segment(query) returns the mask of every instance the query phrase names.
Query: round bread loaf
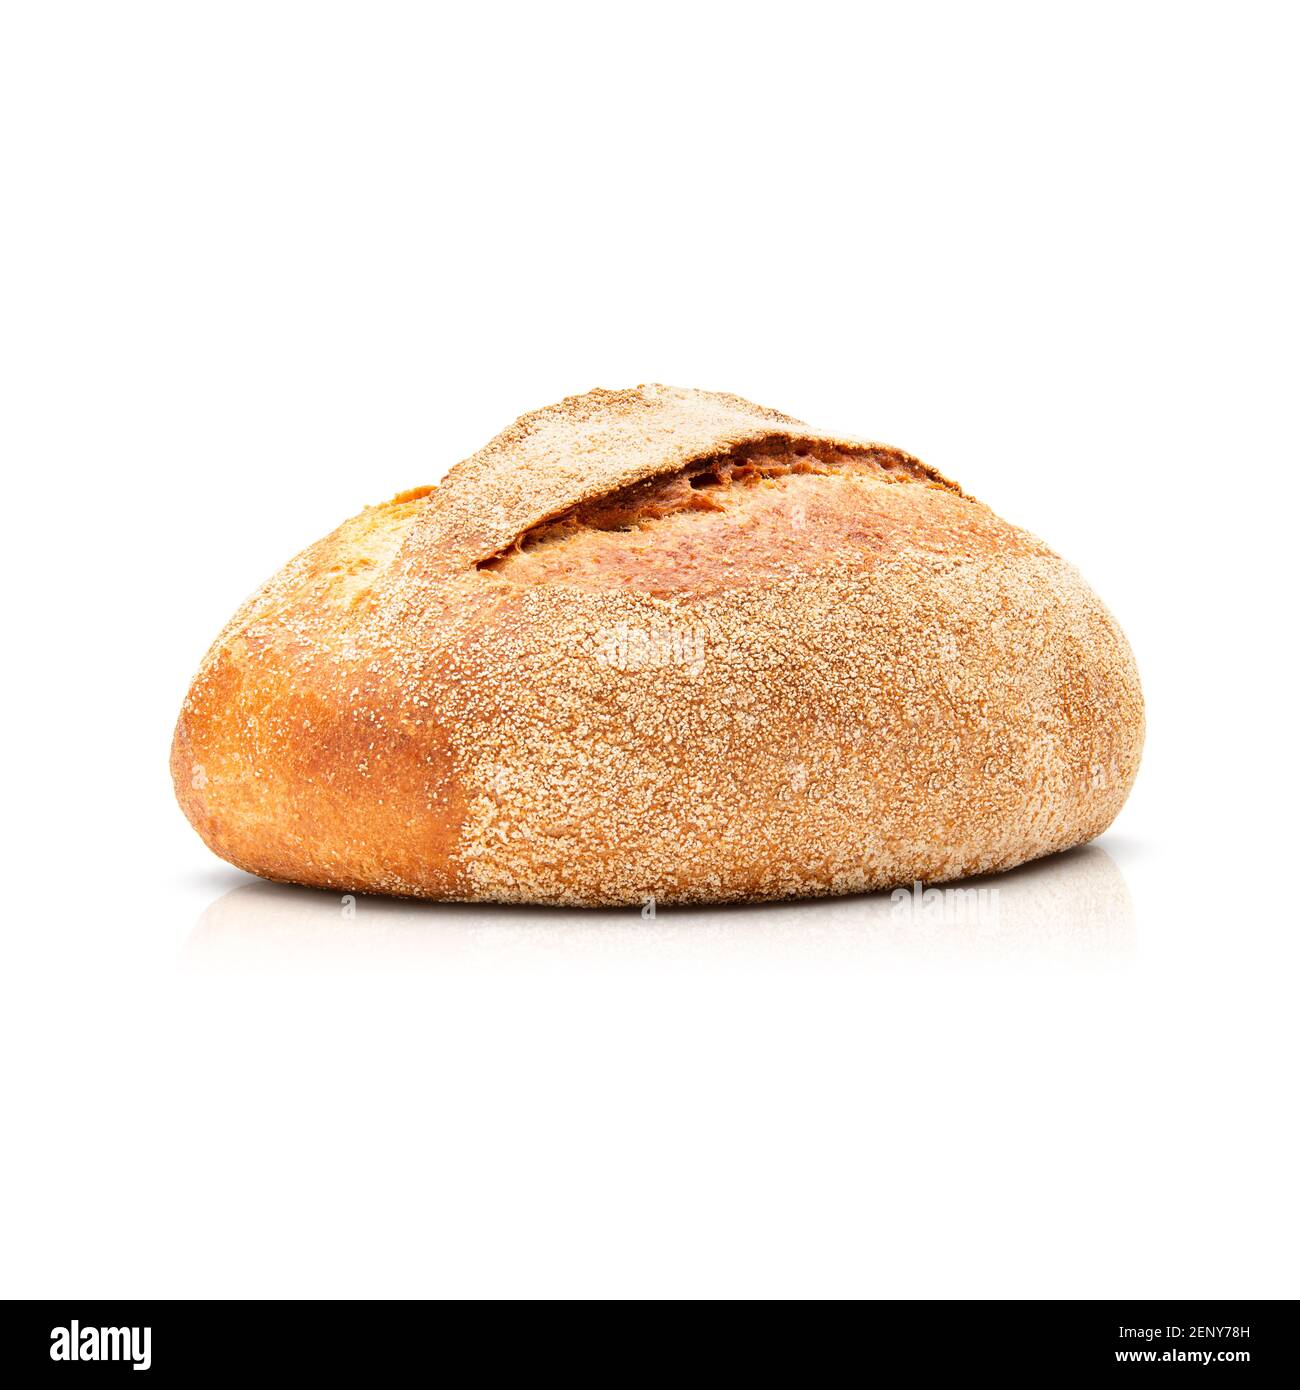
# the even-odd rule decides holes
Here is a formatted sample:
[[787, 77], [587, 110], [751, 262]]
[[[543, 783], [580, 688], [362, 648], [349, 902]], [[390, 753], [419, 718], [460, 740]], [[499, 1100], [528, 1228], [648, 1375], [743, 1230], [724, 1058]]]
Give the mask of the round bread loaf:
[[365, 510], [295, 558], [237, 611], [208, 653], [185, 700], [172, 745], [172, 769], [180, 805], [208, 845], [229, 862], [267, 878], [350, 891], [458, 900], [590, 905], [747, 900], [856, 892], [1000, 870], [1095, 837], [1113, 821], [1134, 781], [1144, 736], [1143, 703], [1132, 654], [1114, 619], [1071, 566], [915, 458], [894, 448], [826, 434], [730, 395], [651, 386], [586, 394], [525, 416], [443, 479]]

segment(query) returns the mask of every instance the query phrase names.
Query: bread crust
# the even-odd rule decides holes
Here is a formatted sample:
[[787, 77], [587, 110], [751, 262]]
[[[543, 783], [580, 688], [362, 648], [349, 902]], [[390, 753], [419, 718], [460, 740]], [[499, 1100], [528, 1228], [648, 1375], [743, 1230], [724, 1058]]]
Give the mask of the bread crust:
[[735, 397], [656, 386], [589, 393], [523, 417], [442, 481], [365, 511], [298, 556], [240, 609], [210, 649], [184, 702], [172, 748], [172, 771], [182, 809], [216, 854], [263, 877], [347, 891], [459, 900], [595, 905], [751, 900], [862, 891], [1000, 870], [1095, 837], [1114, 819], [1135, 779], [1145, 728], [1134, 659], [1116, 622], [1071, 566], [909, 454], [825, 433]]

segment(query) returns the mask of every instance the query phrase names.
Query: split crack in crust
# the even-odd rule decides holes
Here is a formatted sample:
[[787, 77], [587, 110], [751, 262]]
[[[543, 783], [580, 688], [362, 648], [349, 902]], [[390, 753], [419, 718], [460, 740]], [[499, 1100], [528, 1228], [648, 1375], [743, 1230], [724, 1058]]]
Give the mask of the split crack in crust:
[[329, 887], [433, 897], [590, 904], [722, 900], [852, 891], [1002, 868], [1097, 835], [1123, 804], [1142, 746], [1141, 696], [1127, 643], [1079, 575], [1040, 543], [901, 451], [821, 434], [737, 398], [661, 387], [589, 394], [523, 418], [432, 489], [416, 489], [358, 516], [294, 560], [234, 617], [205, 660], [179, 719], [172, 765], [182, 806], [216, 852], [259, 874]]
[[478, 569], [500, 569], [510, 556], [584, 530], [629, 531], [670, 515], [691, 511], [723, 511], [732, 489], [761, 486], [796, 477], [836, 477], [855, 473], [888, 482], [917, 481], [941, 486], [960, 495], [960, 489], [903, 452], [878, 446], [854, 450], [813, 440], [798, 441], [788, 436], [778, 435], [719, 454], [704, 454], [674, 473], [623, 486], [576, 505], [560, 515], [534, 524], [495, 554], [477, 561]]

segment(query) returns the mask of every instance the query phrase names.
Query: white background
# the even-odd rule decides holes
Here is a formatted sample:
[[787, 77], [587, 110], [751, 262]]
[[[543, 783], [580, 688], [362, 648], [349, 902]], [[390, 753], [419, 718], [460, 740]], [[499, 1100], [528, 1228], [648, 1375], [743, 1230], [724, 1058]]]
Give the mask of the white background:
[[[0, 452], [6, 473], [5, 882], [0, 989], [0, 1293], [9, 1295], [1296, 1296], [1298, 1218], [1293, 565], [1297, 451], [1296, 45], [1284, 5], [725, 5], [63, 4], [6, 5], [0, 26]], [[877, 899], [640, 917], [361, 903], [351, 924], [331, 896], [260, 885], [210, 856], [174, 805], [166, 763], [174, 715], [203, 650], [240, 599], [297, 550], [364, 505], [434, 479], [522, 412], [578, 391], [646, 381], [717, 388], [914, 451], [1078, 564], [1127, 629], [1144, 679], [1150, 728], [1144, 765], [1127, 809], [1097, 846], [1006, 879], [996, 931], [896, 930]]]

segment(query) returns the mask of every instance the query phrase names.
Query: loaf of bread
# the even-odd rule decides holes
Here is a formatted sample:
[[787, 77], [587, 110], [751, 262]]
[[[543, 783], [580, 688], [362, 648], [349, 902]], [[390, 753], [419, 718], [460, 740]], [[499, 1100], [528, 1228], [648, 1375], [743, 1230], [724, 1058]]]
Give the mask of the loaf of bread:
[[209, 847], [232, 863], [267, 878], [334, 889], [450, 900], [592, 905], [753, 900], [856, 892], [1001, 870], [1093, 838], [1112, 822], [1133, 784], [1144, 736], [1143, 702], [1132, 654], [1114, 619], [1071, 566], [920, 461], [894, 448], [824, 433], [730, 395], [648, 386], [589, 393], [527, 415], [431, 486], [366, 509], [296, 557], [238, 610], [209, 651], [183, 703], [170, 760], [180, 805]]

